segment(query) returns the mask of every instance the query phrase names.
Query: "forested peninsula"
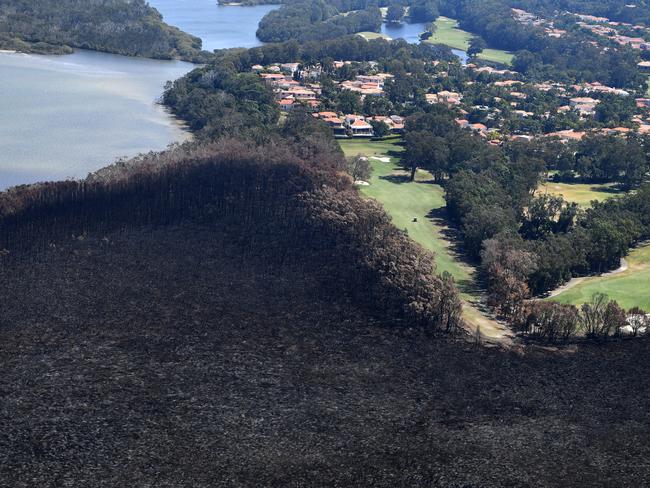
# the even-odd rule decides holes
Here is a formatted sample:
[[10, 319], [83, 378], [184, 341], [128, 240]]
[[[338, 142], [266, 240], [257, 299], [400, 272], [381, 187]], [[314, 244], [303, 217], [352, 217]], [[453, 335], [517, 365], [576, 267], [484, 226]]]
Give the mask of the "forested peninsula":
[[163, 22], [161, 14], [142, 0], [37, 0], [0, 0], [0, 49], [41, 54], [64, 54], [72, 52], [74, 47], [131, 56], [139, 56], [160, 59], [180, 59], [199, 63], [206, 59], [207, 53], [201, 51], [201, 40]]

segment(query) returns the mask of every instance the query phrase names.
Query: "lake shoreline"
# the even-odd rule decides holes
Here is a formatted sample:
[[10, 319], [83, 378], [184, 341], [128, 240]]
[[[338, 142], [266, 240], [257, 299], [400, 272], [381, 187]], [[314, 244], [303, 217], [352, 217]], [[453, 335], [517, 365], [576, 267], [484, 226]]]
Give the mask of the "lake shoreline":
[[[88, 174], [120, 160], [128, 159], [142, 153], [165, 150], [169, 144], [181, 143], [193, 137], [189, 127], [159, 102], [166, 81], [174, 81], [200, 65], [176, 59], [160, 59], [141, 56], [132, 56], [96, 50], [75, 49], [68, 53], [45, 54], [6, 48], [0, 50], [0, 81], [4, 86], [5, 111], [12, 114], [11, 120], [0, 121], [0, 144], [4, 145], [0, 158], [0, 191], [16, 186], [47, 181], [84, 178]], [[255, 34], [260, 19], [277, 5], [266, 5], [235, 9], [222, 8], [211, 0], [200, 0], [195, 3], [201, 8], [183, 9], [173, 0], [152, 0], [151, 5], [159, 11], [165, 22], [202, 39], [207, 46], [215, 48], [246, 47], [261, 45]]]
[[2, 108], [13, 116], [0, 121], [0, 143], [4, 149], [0, 157], [0, 189], [37, 182], [84, 178], [87, 174], [121, 159], [133, 157], [141, 153], [164, 150], [169, 144], [187, 141], [192, 137], [185, 122], [179, 119], [159, 102], [166, 81], [180, 78], [193, 69], [196, 65], [179, 61], [165, 61], [116, 55], [87, 50], [78, 50], [73, 54], [66, 56], [0, 52], [0, 80], [6, 93]]
[[178, 57], [167, 58], [163, 57], [154, 57], [137, 55], [133, 55], [122, 53], [105, 50], [81, 48], [77, 47], [64, 46], [70, 49], [63, 52], [58, 50], [50, 52], [44, 52], [40, 50], [16, 49], [0, 49], [0, 54], [24, 54], [38, 56], [59, 56], [63, 57], [72, 55], [79, 51], [90, 51], [100, 53], [139, 59], [149, 59], [159, 61], [180, 61], [198, 65], [202, 64], [195, 60]]

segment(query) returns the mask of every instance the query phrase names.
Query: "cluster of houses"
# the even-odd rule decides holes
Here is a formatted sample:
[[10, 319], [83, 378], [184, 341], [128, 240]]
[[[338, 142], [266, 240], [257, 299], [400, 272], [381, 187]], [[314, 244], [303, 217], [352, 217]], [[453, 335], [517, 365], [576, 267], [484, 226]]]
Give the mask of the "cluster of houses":
[[[319, 80], [322, 73], [320, 66], [303, 68], [297, 63], [285, 63], [266, 66], [256, 65], [251, 68], [273, 88], [278, 105], [282, 111], [292, 112], [298, 105], [311, 111], [314, 117], [324, 121], [332, 130], [335, 136], [339, 138], [354, 137], [374, 137], [374, 131], [372, 122], [383, 122], [391, 133], [401, 133], [404, 128], [404, 118], [398, 115], [393, 115], [366, 117], [358, 114], [344, 115], [329, 111], [320, 111], [322, 90]], [[337, 84], [340, 90], [347, 90], [358, 93], [362, 99], [368, 96], [383, 96], [386, 81], [392, 79], [393, 75], [386, 73], [358, 75], [352, 80], [343, 81]], [[334, 61], [334, 67], [338, 68], [351, 63], [348, 61]]]
[[[506, 138], [501, 132], [500, 116], [503, 111], [495, 104], [509, 103], [511, 113], [523, 118], [538, 116], [544, 119], [551, 117], [551, 112], [537, 114], [526, 109], [529, 95], [520, 91], [524, 86], [546, 92], [554, 91], [563, 103], [557, 109], [558, 113], [576, 112], [582, 119], [592, 118], [595, 114], [597, 107], [601, 102], [598, 96], [602, 94], [609, 94], [628, 98], [631, 94], [624, 90], [606, 86], [598, 82], [568, 85], [550, 81], [528, 84], [516, 79], [517, 73], [508, 70], [486, 69], [468, 65], [468, 68], [480, 73], [497, 74], [510, 79], [503, 79], [491, 82], [492, 86], [502, 89], [503, 95], [491, 98], [495, 105], [466, 105], [463, 101], [463, 94], [459, 92], [443, 91], [426, 94], [426, 100], [430, 103], [441, 103], [456, 108], [460, 116], [455, 122], [463, 129], [471, 130], [485, 138], [492, 144], [499, 144]], [[641, 111], [631, 119], [637, 128], [617, 127], [588, 131], [565, 130], [546, 134], [545, 137], [558, 137], [561, 141], [579, 140], [589, 133], [614, 134], [626, 134], [633, 131], [642, 134], [650, 134], [650, 98], [637, 98], [636, 105]], [[485, 113], [484, 123], [472, 123], [466, 118], [468, 111]], [[519, 134], [508, 136], [512, 140], [532, 140], [534, 135]]]
[[[650, 50], [650, 43], [643, 37], [650, 34], [650, 30], [644, 26], [612, 21], [607, 18], [589, 15], [573, 14], [581, 20], [576, 24], [596, 35], [610, 39], [622, 46], [629, 46], [634, 49], [641, 50]], [[631, 37], [620, 33], [618, 29], [624, 27], [637, 33], [636, 37]]]
[[356, 114], [341, 115], [335, 112], [329, 111], [315, 112], [311, 115], [326, 123], [337, 138], [366, 138], [373, 137], [375, 134], [373, 126], [371, 122], [383, 122], [391, 133], [401, 133], [404, 129], [404, 118], [397, 115], [368, 117]]
[[[515, 79], [492, 81], [492, 86], [504, 89], [503, 98], [497, 95], [491, 99], [496, 103], [509, 102], [512, 113], [524, 118], [538, 115], [542, 118], [549, 118], [551, 113], [536, 114], [524, 109], [528, 95], [512, 88], [527, 86], [544, 92], [555, 91], [564, 103], [557, 108], [558, 112], [574, 112], [584, 119], [593, 117], [601, 100], [596, 98], [600, 94], [610, 94], [629, 98], [630, 92], [596, 83], [585, 83], [577, 85], [566, 85], [551, 81], [540, 83], [527, 84]], [[524, 134], [513, 135], [506, 137], [501, 134], [499, 116], [503, 111], [497, 106], [479, 105], [465, 106], [462, 102], [462, 93], [446, 92], [428, 94], [426, 99], [434, 103], [444, 103], [455, 105], [461, 117], [455, 121], [462, 128], [473, 131], [486, 138], [493, 144], [499, 144], [506, 138], [513, 140], [531, 140], [536, 136]], [[556, 137], [563, 141], [579, 140], [589, 134], [624, 135], [634, 131], [640, 134], [650, 134], [650, 98], [637, 98], [635, 102], [639, 112], [631, 120], [637, 127], [615, 127], [589, 131], [565, 130], [545, 134], [544, 137]], [[468, 110], [475, 112], [483, 112], [487, 114], [484, 118], [486, 122], [493, 121], [491, 128], [481, 123], [472, 123], [463, 116], [468, 115]], [[516, 73], [501, 70], [500, 74], [513, 78]], [[492, 75], [497, 70], [491, 70]]]
[[[532, 91], [552, 93], [560, 103], [556, 107], [558, 113], [576, 113], [584, 122], [594, 117], [604, 95], [630, 97], [631, 93], [623, 89], [607, 86], [599, 82], [568, 84], [552, 81], [530, 83], [522, 81], [521, 77], [517, 72], [510, 70], [478, 65], [470, 63], [465, 67], [477, 75], [485, 74], [493, 78], [487, 82], [499, 90], [500, 94], [492, 97], [491, 101], [485, 105], [469, 105], [464, 103], [462, 91], [456, 92], [444, 91], [426, 94], [427, 101], [431, 103], [442, 103], [455, 108], [461, 116], [456, 120], [460, 127], [473, 131], [488, 139], [490, 143], [498, 144], [506, 138], [513, 139], [531, 140], [536, 136], [523, 133], [506, 136], [502, 134], [502, 106], [505, 101], [510, 105], [509, 113], [524, 118], [539, 117], [545, 120], [553, 116], [551, 111], [536, 113], [530, 111]], [[632, 132], [643, 134], [650, 134], [650, 98], [637, 98], [635, 101], [638, 112], [631, 120], [633, 125], [626, 127], [614, 127], [588, 131], [576, 130], [563, 130], [544, 135], [558, 138], [563, 141], [578, 140], [590, 133], [613, 134], [626, 134]], [[473, 113], [482, 112], [481, 123], [472, 123], [467, 119], [468, 111]], [[467, 86], [478, 84], [479, 80], [466, 82]]]
[[338, 85], [342, 89], [359, 93], [362, 97], [369, 96], [383, 96], [385, 83], [388, 80], [393, 78], [393, 75], [385, 73], [379, 73], [372, 75], [357, 75], [354, 80], [343, 81]]
[[[299, 63], [284, 63], [268, 66], [256, 65], [251, 68], [273, 87], [277, 97], [277, 102], [282, 110], [291, 111], [295, 106], [301, 105], [316, 109], [320, 104], [321, 87], [319, 81], [322, 71], [320, 66], [305, 68], [301, 69]], [[387, 73], [377, 73], [368, 75], [357, 75], [354, 80], [348, 80], [338, 83], [338, 87], [342, 90], [347, 90], [358, 93], [362, 99], [368, 96], [383, 96], [385, 83], [394, 76]], [[350, 62], [338, 61], [333, 64], [338, 68]]]
[[[464, 103], [462, 91], [443, 90], [425, 94], [427, 103], [444, 104], [457, 110], [460, 116], [457, 120], [459, 126], [482, 135], [492, 143], [498, 143], [505, 138], [500, 134], [503, 102], [510, 104], [509, 113], [524, 118], [536, 117], [549, 118], [553, 115], [548, 111], [542, 114], [532, 112], [529, 99], [532, 90], [555, 93], [561, 103], [557, 109], [558, 113], [575, 113], [585, 120], [594, 117], [603, 94], [626, 97], [631, 95], [628, 91], [604, 85], [597, 82], [569, 85], [553, 81], [531, 83], [523, 82], [518, 72], [470, 63], [464, 67], [478, 75], [491, 76], [490, 85], [499, 89], [499, 95], [493, 97], [494, 104], [480, 105], [469, 105]], [[317, 118], [324, 121], [332, 130], [336, 137], [374, 137], [373, 123], [382, 121], [391, 133], [398, 133], [404, 130], [404, 119], [398, 115], [367, 116], [356, 114], [343, 114], [325, 111], [321, 106], [321, 66], [304, 67], [296, 63], [285, 63], [266, 66], [257, 65], [252, 68], [272, 86], [280, 109], [288, 113], [298, 106], [305, 107]], [[383, 96], [386, 83], [393, 78], [392, 74], [377, 72], [371, 67], [370, 74], [358, 74], [353, 79], [335, 83], [339, 89], [358, 93], [361, 98]], [[636, 128], [620, 127], [603, 129], [599, 132], [610, 134], [624, 134], [634, 130], [642, 134], [650, 134], [650, 98], [636, 98], [638, 113], [632, 120]], [[581, 139], [589, 132], [565, 130], [547, 134], [565, 141]], [[520, 21], [531, 22], [537, 25], [545, 21], [523, 11], [514, 11]], [[471, 123], [467, 118], [469, 112], [485, 112], [480, 123]], [[348, 61], [336, 61], [333, 66], [338, 69], [352, 62]], [[509, 137], [531, 139], [533, 135], [519, 134]], [[449, 74], [443, 71], [437, 74], [443, 78]], [[470, 85], [480, 81], [465, 82]]]
[[[569, 111], [573, 109], [586, 116], [593, 115], [599, 100], [586, 95], [592, 94], [607, 94], [625, 97], [631, 96], [628, 91], [618, 88], [610, 87], [597, 82], [568, 85], [552, 81], [528, 84], [518, 79], [518, 73], [504, 69], [500, 70], [489, 66], [481, 67], [469, 63], [466, 67], [478, 74], [483, 73], [490, 75], [497, 75], [505, 79], [492, 82], [492, 86], [509, 89], [527, 85], [539, 91], [546, 92], [555, 91], [559, 96], [568, 97], [570, 92], [577, 96], [568, 98], [567, 103], [561, 107], [559, 111]], [[517, 106], [516, 100], [526, 100], [527, 94], [514, 90], [507, 93], [513, 100], [512, 106]], [[462, 100], [462, 95], [454, 94], [458, 100]], [[650, 61], [647, 66], [650, 70]]]
[[281, 109], [285, 111], [291, 111], [299, 104], [316, 110], [320, 104], [321, 87], [318, 81], [320, 74], [320, 68], [310, 68], [309, 70], [299, 71], [299, 63], [287, 63], [273, 65], [266, 68], [260, 65], [256, 65], [252, 67], [253, 71], [258, 72], [263, 79], [272, 86], [276, 96], [277, 102]]
[[319, 83], [309, 78], [305, 81], [296, 81], [293, 74], [289, 74], [273, 72], [268, 73], [260, 73], [261, 77], [272, 86], [277, 98], [277, 102], [281, 109], [288, 112], [292, 110], [296, 105], [301, 104], [313, 109], [317, 109], [320, 104], [321, 87]]
[[[650, 30], [644, 26], [612, 21], [607, 18], [590, 15], [574, 14], [570, 14], [579, 19], [575, 24], [596, 35], [607, 38], [622, 46], [628, 46], [638, 50], [650, 50], [650, 44], [645, 37], [650, 34]], [[556, 27], [553, 22], [521, 9], [513, 8], [512, 11], [514, 19], [524, 25], [542, 28], [549, 37], [559, 38], [565, 35], [567, 31]], [[628, 32], [633, 31], [637, 34], [633, 36], [626, 35], [619, 32], [620, 28], [625, 28]]]
[[527, 26], [532, 26], [542, 28], [549, 37], [559, 38], [563, 36], [567, 33], [566, 30], [556, 28], [553, 22], [546, 19], [544, 19], [522, 9], [512, 8], [513, 17], [520, 23]]

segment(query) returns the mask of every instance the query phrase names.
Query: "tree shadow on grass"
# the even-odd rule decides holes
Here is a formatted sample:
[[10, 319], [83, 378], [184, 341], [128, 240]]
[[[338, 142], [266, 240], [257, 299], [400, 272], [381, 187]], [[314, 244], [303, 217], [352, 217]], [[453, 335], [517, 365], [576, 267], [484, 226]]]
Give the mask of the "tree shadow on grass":
[[589, 190], [600, 193], [606, 193], [614, 195], [618, 195], [626, 193], [626, 191], [619, 186], [593, 186], [589, 188], [591, 189]]
[[384, 175], [379, 177], [379, 179], [385, 180], [396, 184], [408, 183], [412, 180], [410, 180], [410, 176], [406, 174], [392, 174], [390, 175]]
[[402, 158], [403, 152], [401, 151], [396, 151], [391, 149], [391, 150], [388, 151], [386, 155], [391, 158], [394, 159], [398, 160]]
[[[447, 210], [444, 206], [432, 210], [427, 214], [427, 218], [438, 227], [443, 238], [450, 244], [447, 250], [453, 259], [457, 260], [460, 264], [465, 266], [474, 270], [477, 263], [468, 258], [462, 247], [459, 229], [453, 226], [449, 220]], [[472, 277], [467, 279], [457, 280], [456, 283], [460, 291], [467, 294], [477, 296], [481, 295], [484, 291], [481, 285], [476, 278], [473, 272]]]
[[439, 183], [435, 181], [436, 180], [432, 177], [425, 180], [417, 180], [417, 182], [421, 184], [432, 185], [439, 185]]

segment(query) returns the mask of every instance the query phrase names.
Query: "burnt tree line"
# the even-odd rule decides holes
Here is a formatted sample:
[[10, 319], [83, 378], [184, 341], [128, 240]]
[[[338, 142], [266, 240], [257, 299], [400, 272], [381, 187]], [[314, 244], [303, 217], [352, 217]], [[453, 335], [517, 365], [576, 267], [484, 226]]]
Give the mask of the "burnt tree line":
[[453, 281], [436, 276], [432, 256], [395, 228], [379, 205], [361, 199], [352, 188], [349, 177], [329, 168], [319, 168], [313, 162], [299, 158], [286, 149], [273, 145], [256, 147], [245, 142], [228, 139], [191, 149], [181, 150], [162, 164], [156, 164], [156, 155], [127, 167], [103, 171], [82, 181], [68, 181], [20, 187], [0, 194], [0, 260], [34, 259], [46, 248], [65, 244], [66, 240], [89, 234], [101, 236], [110, 232], [150, 226], [172, 225], [190, 222], [214, 227], [237, 241], [244, 255], [278, 261], [303, 262], [321, 275], [325, 293], [345, 293], [372, 315], [390, 316], [407, 324], [453, 331], [460, 321], [460, 302]]

